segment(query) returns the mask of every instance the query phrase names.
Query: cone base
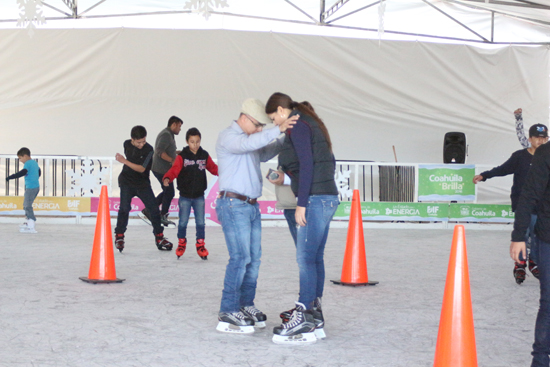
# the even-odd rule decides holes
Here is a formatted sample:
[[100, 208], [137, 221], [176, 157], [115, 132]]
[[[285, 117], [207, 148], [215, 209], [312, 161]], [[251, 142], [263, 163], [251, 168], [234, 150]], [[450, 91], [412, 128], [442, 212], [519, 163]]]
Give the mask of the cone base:
[[92, 279], [91, 279], [87, 277], [79, 277], [79, 279], [85, 282], [90, 283], [96, 284], [99, 283], [103, 284], [104, 283], [120, 283], [124, 281], [126, 279], [121, 279], [117, 278], [113, 280]]
[[340, 280], [331, 280], [331, 282], [338, 285], [351, 286], [362, 286], [375, 285], [379, 283], [378, 281], [371, 281], [364, 283], [353, 283], [343, 282]]

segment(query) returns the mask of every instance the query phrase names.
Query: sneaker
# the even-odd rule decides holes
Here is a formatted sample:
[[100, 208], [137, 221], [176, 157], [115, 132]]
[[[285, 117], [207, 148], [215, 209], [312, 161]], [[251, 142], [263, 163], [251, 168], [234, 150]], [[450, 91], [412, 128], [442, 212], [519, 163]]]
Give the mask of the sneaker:
[[196, 249], [197, 253], [203, 260], [207, 260], [207, 257], [209, 253], [207, 249], [205, 248], [205, 244], [204, 239], [198, 239], [196, 245]]
[[322, 312], [321, 302], [321, 298], [317, 297], [314, 302], [313, 311], [313, 315], [315, 323], [315, 335], [318, 339], [322, 339], [326, 338], [326, 335], [324, 331], [324, 318]]
[[162, 251], [171, 251], [173, 247], [173, 244], [167, 240], [167, 238], [161, 233], [156, 235], [155, 236], [155, 242], [158, 249]]
[[176, 254], [178, 259], [185, 253], [186, 247], [186, 238], [179, 238], [178, 241], [178, 246], [176, 250]]
[[151, 217], [149, 212], [146, 207], [140, 213], [139, 211], [138, 216], [145, 222], [150, 225], [152, 225]]
[[125, 235], [122, 233], [116, 233], [115, 236], [115, 245], [119, 252], [122, 252], [124, 248], [125, 242]]
[[258, 327], [259, 328], [265, 328], [266, 326], [265, 322], [267, 318], [266, 315], [259, 310], [254, 306], [248, 306], [244, 307], [241, 307], [241, 312], [246, 316], [250, 317], [254, 322], [254, 326]]
[[229, 313], [221, 312], [219, 313], [218, 318], [219, 322], [216, 328], [219, 332], [236, 333], [248, 334], [254, 332], [254, 320], [243, 313], [244, 312], [238, 311], [240, 312], [233, 312]]
[[513, 271], [514, 277], [515, 279], [517, 284], [522, 284], [526, 277], [526, 270], [525, 272], [526, 265], [525, 261], [518, 263], [516, 261], [515, 266]]
[[539, 279], [540, 275], [540, 272], [537, 265], [534, 261], [530, 260], [529, 259], [528, 266], [528, 267], [530, 271], [535, 278]]
[[315, 343], [317, 339], [314, 332], [315, 328], [315, 323], [313, 315], [311, 311], [306, 309], [302, 303], [296, 302], [296, 307], [291, 316], [289, 321], [273, 329], [273, 342], [277, 344], [306, 344]]
[[161, 225], [165, 226], [163, 227], [172, 228], [170, 229], [176, 228], [176, 224], [168, 219], [168, 214], [164, 214], [166, 215], [161, 215]]

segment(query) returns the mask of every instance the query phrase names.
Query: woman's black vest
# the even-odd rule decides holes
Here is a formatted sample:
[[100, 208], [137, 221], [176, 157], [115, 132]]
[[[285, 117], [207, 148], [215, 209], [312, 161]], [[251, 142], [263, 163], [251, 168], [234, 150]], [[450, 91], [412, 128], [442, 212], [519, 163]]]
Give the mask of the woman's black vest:
[[[309, 195], [337, 195], [338, 191], [336, 186], [334, 177], [335, 173], [335, 162], [334, 157], [329, 149], [327, 141], [317, 122], [311, 116], [301, 114], [299, 120], [307, 124], [310, 128], [312, 132], [311, 143], [313, 154], [313, 179], [311, 189]], [[291, 179], [291, 189], [297, 197], [298, 193], [300, 170], [299, 160], [289, 135], [291, 131], [287, 130], [282, 149], [279, 155], [279, 165], [283, 170]], [[290, 116], [300, 112], [294, 111]]]

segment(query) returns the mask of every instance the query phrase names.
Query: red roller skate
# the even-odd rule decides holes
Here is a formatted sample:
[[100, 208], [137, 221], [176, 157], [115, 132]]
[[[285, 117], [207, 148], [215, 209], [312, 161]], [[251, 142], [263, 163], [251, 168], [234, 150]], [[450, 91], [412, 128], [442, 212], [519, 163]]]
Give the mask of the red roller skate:
[[207, 257], [209, 253], [207, 249], [205, 247], [204, 239], [198, 239], [196, 245], [196, 249], [198, 254], [203, 260], [207, 260]]

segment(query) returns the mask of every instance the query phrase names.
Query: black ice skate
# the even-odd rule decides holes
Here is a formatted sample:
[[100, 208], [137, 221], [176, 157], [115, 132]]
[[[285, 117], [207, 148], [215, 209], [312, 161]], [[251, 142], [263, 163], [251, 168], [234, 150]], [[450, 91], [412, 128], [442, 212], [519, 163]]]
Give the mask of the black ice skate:
[[172, 228], [176, 228], [176, 224], [168, 219], [168, 214], [164, 214], [166, 215], [161, 215], [161, 223], [164, 227], [174, 229]]
[[534, 261], [530, 260], [529, 259], [528, 266], [528, 267], [530, 271], [535, 278], [539, 279], [540, 275], [540, 272], [537, 265]]
[[124, 234], [120, 233], [116, 234], [115, 235], [115, 245], [119, 252], [122, 252], [124, 248], [125, 242], [125, 238]]
[[156, 235], [155, 236], [155, 242], [158, 249], [162, 251], [171, 251], [173, 247], [172, 243], [168, 241], [166, 237], [161, 233]]
[[150, 225], [152, 225], [151, 217], [149, 212], [146, 207], [140, 213], [139, 211], [138, 216], [146, 223]]
[[254, 332], [254, 321], [249, 317], [242, 312], [239, 311], [230, 313], [220, 312], [218, 318], [219, 322], [216, 328], [219, 332], [234, 333], [249, 334]]
[[281, 312], [280, 314], [280, 318], [281, 318], [283, 323], [285, 323], [289, 321], [291, 317], [292, 314], [296, 308], [294, 308], [289, 310]]
[[265, 328], [266, 326], [265, 322], [267, 318], [266, 315], [259, 310], [254, 306], [247, 306], [245, 307], [241, 307], [241, 311], [244, 315], [249, 317], [250, 318], [254, 321], [254, 326], [258, 327], [259, 328]]
[[317, 339], [314, 332], [315, 330], [315, 323], [313, 315], [311, 311], [305, 309], [305, 307], [302, 303], [296, 302], [296, 307], [291, 316], [288, 322], [284, 323], [273, 329], [273, 342], [277, 344], [286, 344], [290, 345], [315, 343]]
[[317, 339], [325, 339], [326, 335], [324, 331], [324, 318], [322, 313], [321, 302], [321, 298], [317, 297], [314, 302], [313, 310], [313, 314], [315, 325], [315, 335]]
[[526, 277], [526, 270], [525, 272], [526, 265], [525, 261], [518, 263], [516, 261], [515, 266], [513, 272], [514, 277], [518, 285], [522, 284]]

